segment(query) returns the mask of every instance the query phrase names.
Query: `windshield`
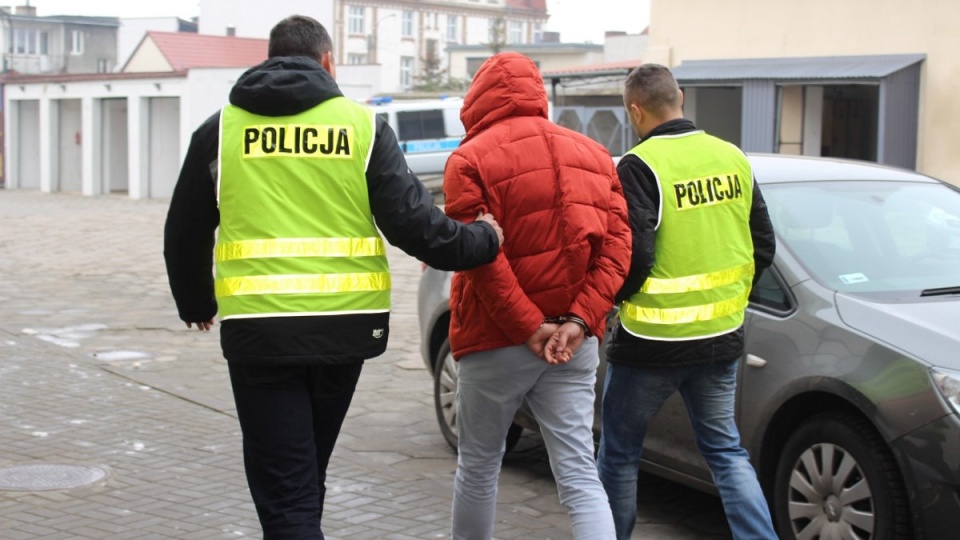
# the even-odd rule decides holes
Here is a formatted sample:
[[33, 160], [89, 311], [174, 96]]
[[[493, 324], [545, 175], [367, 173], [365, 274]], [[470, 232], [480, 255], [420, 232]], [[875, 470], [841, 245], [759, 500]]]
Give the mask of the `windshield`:
[[853, 293], [896, 293], [911, 292], [910, 296], [920, 296], [922, 291], [960, 286], [960, 191], [942, 184], [924, 183], [856, 181], [838, 181], [763, 185], [763, 191], [774, 226], [782, 245], [795, 255], [818, 281], [838, 291]]

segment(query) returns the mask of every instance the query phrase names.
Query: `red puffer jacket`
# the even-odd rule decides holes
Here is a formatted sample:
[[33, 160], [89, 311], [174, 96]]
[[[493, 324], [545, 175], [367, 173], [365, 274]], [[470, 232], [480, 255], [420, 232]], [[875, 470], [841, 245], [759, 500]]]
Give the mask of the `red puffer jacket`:
[[589, 138], [548, 121], [546, 89], [538, 69], [529, 58], [515, 53], [501, 53], [487, 60], [478, 71], [465, 98], [461, 118], [468, 134], [446, 164], [444, 179], [447, 215], [462, 221], [472, 221], [482, 210], [491, 212], [503, 228], [504, 244], [494, 263], [454, 275], [452, 283], [450, 341], [453, 357], [523, 343], [538, 329], [545, 317], [574, 314], [584, 319], [594, 335], [602, 335], [605, 317], [629, 269], [631, 236], [624, 197], [612, 159], [604, 147]]

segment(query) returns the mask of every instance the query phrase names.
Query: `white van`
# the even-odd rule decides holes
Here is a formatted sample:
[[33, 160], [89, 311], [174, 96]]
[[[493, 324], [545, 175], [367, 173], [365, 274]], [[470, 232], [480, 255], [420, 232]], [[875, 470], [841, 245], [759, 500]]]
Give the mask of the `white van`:
[[389, 124], [396, 134], [402, 151], [411, 170], [418, 175], [438, 174], [442, 173], [448, 157], [458, 146], [465, 133], [459, 115], [463, 102], [462, 98], [396, 100], [387, 97], [370, 99], [367, 104]]

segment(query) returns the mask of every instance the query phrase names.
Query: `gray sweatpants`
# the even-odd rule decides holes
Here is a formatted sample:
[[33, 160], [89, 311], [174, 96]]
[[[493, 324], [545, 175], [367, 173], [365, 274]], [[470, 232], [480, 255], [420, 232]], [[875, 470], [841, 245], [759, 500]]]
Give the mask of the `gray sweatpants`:
[[558, 488], [560, 500], [571, 515], [574, 537], [578, 540], [616, 538], [608, 500], [597, 475], [592, 431], [596, 374], [599, 361], [597, 338], [590, 338], [584, 341], [567, 364], [552, 366], [534, 355], [524, 346], [507, 347], [468, 355], [460, 359], [457, 398], [458, 410], [459, 454], [454, 490], [452, 536], [453, 540], [490, 540], [493, 533], [497, 488], [506, 435], [516, 412], [526, 398], [540, 426]]

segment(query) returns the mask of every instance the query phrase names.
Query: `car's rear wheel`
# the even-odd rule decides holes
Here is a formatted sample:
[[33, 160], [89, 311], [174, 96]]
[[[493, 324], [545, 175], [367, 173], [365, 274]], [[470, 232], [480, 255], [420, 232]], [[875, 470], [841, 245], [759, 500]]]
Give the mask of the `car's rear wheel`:
[[901, 475], [889, 448], [866, 420], [851, 414], [826, 414], [812, 418], [798, 428], [789, 438], [779, 458], [774, 487], [774, 507], [778, 531], [782, 539], [843, 539], [878, 540], [911, 538], [909, 507]]
[[[434, 364], [434, 400], [437, 419], [442, 435], [450, 447], [456, 451], [458, 439], [457, 404], [456, 400], [458, 381], [458, 364], [454, 359], [450, 351], [449, 341], [445, 340], [439, 350], [437, 358]], [[506, 438], [506, 452], [512, 450], [519, 441], [523, 430], [522, 426], [514, 423], [510, 426]]]

